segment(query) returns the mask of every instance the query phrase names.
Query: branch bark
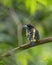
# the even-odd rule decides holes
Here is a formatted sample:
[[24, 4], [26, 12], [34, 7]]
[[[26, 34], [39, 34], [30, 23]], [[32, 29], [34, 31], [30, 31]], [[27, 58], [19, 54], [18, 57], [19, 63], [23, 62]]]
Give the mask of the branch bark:
[[0, 56], [1, 58], [10, 56], [12, 53], [12, 52], [16, 52], [18, 50], [22, 50], [20, 51], [33, 47], [44, 44], [50, 42], [52, 42], [52, 37], [47, 37], [49, 38], [45, 38], [40, 40], [36, 42], [31, 43], [33, 42], [26, 44], [22, 45], [18, 47], [12, 49], [7, 52], [6, 52]]
[[19, 45], [18, 46], [22, 45], [23, 41], [22, 40], [22, 24], [17, 14], [13, 8], [11, 8], [10, 10], [9, 8], [10, 14], [10, 16], [17, 26], [17, 30], [18, 42]]

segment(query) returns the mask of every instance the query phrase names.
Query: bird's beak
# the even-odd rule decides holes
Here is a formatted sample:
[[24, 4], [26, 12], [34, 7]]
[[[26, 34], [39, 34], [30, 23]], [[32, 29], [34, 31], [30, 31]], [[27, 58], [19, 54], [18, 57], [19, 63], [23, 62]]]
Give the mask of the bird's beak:
[[22, 26], [26, 29], [27, 29], [27, 25]]

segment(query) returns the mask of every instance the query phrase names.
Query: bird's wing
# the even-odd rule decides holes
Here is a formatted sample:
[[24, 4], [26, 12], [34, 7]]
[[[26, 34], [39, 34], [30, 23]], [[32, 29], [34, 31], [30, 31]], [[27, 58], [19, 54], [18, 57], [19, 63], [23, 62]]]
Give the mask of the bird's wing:
[[40, 39], [39, 35], [39, 31], [37, 30], [36, 29], [35, 36], [36, 40], [38, 41]]

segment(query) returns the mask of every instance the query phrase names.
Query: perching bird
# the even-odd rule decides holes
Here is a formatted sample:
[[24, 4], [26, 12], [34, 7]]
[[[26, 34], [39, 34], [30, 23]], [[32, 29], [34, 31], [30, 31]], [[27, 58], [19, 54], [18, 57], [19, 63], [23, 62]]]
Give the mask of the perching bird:
[[24, 25], [24, 26], [26, 30], [26, 36], [30, 42], [35, 42], [39, 40], [39, 33], [37, 29], [31, 24], [26, 24], [28, 25]]

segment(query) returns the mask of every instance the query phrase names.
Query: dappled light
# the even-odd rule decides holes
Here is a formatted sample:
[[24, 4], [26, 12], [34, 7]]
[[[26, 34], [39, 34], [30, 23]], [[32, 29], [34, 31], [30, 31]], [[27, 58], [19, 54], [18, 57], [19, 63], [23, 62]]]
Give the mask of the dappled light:
[[[52, 65], [52, 1], [50, 0], [0, 0], [0, 65]], [[32, 25], [32, 29], [33, 30], [29, 29], [31, 25]], [[24, 26], [25, 24], [27, 27], [26, 29]], [[28, 29], [28, 27], [29, 23], [30, 25]], [[36, 32], [36, 36], [35, 34]]]

